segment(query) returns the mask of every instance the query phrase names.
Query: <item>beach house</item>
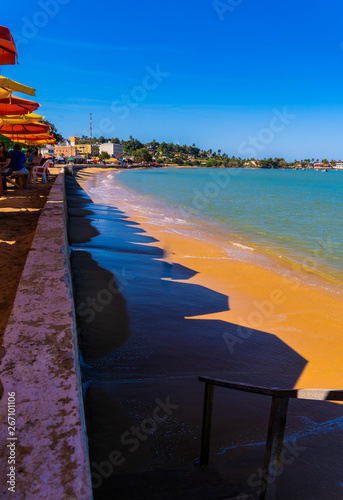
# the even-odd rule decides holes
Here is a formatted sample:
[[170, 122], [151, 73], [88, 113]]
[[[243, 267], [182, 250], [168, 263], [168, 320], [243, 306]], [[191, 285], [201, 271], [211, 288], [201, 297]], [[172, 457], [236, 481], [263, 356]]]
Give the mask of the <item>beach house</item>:
[[112, 157], [120, 159], [118, 158], [123, 158], [123, 146], [124, 145], [115, 143], [109, 142], [105, 143], [100, 145], [100, 153], [105, 152], [106, 152]]

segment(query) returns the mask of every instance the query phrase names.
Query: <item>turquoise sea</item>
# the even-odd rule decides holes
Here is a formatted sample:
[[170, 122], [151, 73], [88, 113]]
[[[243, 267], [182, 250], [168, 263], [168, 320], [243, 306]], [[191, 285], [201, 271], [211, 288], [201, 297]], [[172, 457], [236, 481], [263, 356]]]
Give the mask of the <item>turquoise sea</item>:
[[260, 250], [287, 261], [294, 262], [337, 283], [340, 289], [343, 282], [343, 172], [336, 172], [250, 169], [159, 168], [122, 171], [117, 180], [141, 197], [134, 201], [143, 212], [151, 210], [150, 216], [180, 225], [192, 222], [205, 227], [207, 232], [220, 235], [241, 248]]

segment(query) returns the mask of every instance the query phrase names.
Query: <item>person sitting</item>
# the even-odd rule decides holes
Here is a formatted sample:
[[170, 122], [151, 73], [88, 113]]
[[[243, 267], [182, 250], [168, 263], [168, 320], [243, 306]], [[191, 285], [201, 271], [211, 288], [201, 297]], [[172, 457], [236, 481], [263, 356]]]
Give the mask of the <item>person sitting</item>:
[[0, 164], [1, 178], [3, 190], [3, 193], [6, 194], [7, 192], [7, 186], [6, 177], [12, 173], [11, 169], [9, 166], [11, 161], [9, 152], [7, 150], [6, 146], [4, 142], [0, 141]]
[[41, 163], [42, 155], [40, 154], [38, 154], [38, 150], [36, 148], [33, 153], [33, 166], [39, 166]]
[[30, 174], [30, 179], [32, 176], [32, 171], [34, 163], [33, 162], [34, 158], [33, 157], [32, 151], [31, 149], [27, 149], [26, 154], [26, 168], [28, 169]]
[[10, 167], [12, 170], [12, 174], [15, 175], [26, 174], [26, 180], [24, 188], [27, 189], [33, 189], [28, 185], [29, 179], [29, 170], [25, 167], [26, 159], [26, 155], [22, 151], [21, 144], [15, 144], [12, 151], [10, 151], [10, 159], [11, 157]]

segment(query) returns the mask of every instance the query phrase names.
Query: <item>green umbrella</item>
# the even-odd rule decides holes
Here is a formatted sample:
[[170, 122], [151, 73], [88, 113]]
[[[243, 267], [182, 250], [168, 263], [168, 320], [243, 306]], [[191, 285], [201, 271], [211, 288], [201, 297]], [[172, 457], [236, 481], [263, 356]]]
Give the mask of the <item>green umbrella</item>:
[[0, 140], [6, 144], [10, 145], [12, 143], [11, 139], [10, 139], [7, 137], [0, 135]]

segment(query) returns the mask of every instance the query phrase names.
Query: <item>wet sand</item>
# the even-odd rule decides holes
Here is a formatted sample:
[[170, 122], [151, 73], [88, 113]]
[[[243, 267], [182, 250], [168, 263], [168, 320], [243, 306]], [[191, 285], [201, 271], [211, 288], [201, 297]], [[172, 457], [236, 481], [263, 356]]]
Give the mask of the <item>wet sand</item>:
[[[107, 480], [101, 477], [101, 485], [95, 489], [95, 498], [108, 498], [109, 491], [115, 492], [115, 484], [130, 484], [129, 474], [141, 474], [141, 478], [150, 471], [188, 466], [199, 458], [199, 441], [202, 413], [203, 385], [196, 380], [199, 375], [259, 385], [286, 387], [342, 388], [343, 378], [341, 362], [343, 347], [341, 320], [342, 298], [331, 291], [309, 285], [305, 271], [290, 275], [254, 262], [231, 261], [221, 246], [175, 233], [172, 227], [155, 225], [118, 199], [110, 201], [98, 198], [94, 189], [99, 183], [99, 170], [95, 176], [90, 171], [78, 173], [78, 181], [90, 195], [73, 187], [70, 208], [70, 232], [75, 292], [79, 308], [80, 343], [84, 358], [84, 376], [89, 416], [91, 452], [94, 468], [115, 450], [123, 459]], [[343, 423], [341, 404], [292, 401], [290, 407], [286, 437], [291, 442], [296, 441], [302, 448], [293, 462], [285, 467], [279, 481], [279, 499], [342, 498], [339, 464], [343, 455], [337, 444]], [[231, 497], [242, 491], [257, 499], [257, 490], [248, 479], [262, 465], [270, 399], [217, 389], [215, 395], [211, 459]], [[174, 404], [167, 419], [156, 424], [150, 418], [156, 411], [161, 416], [161, 401]], [[131, 437], [131, 425], [145, 428], [144, 439]], [[121, 492], [119, 498], [149, 498]], [[323, 467], [318, 458], [325, 453], [327, 466]], [[123, 483], [112, 480], [119, 475]], [[117, 287], [110, 284], [114, 275]]]

